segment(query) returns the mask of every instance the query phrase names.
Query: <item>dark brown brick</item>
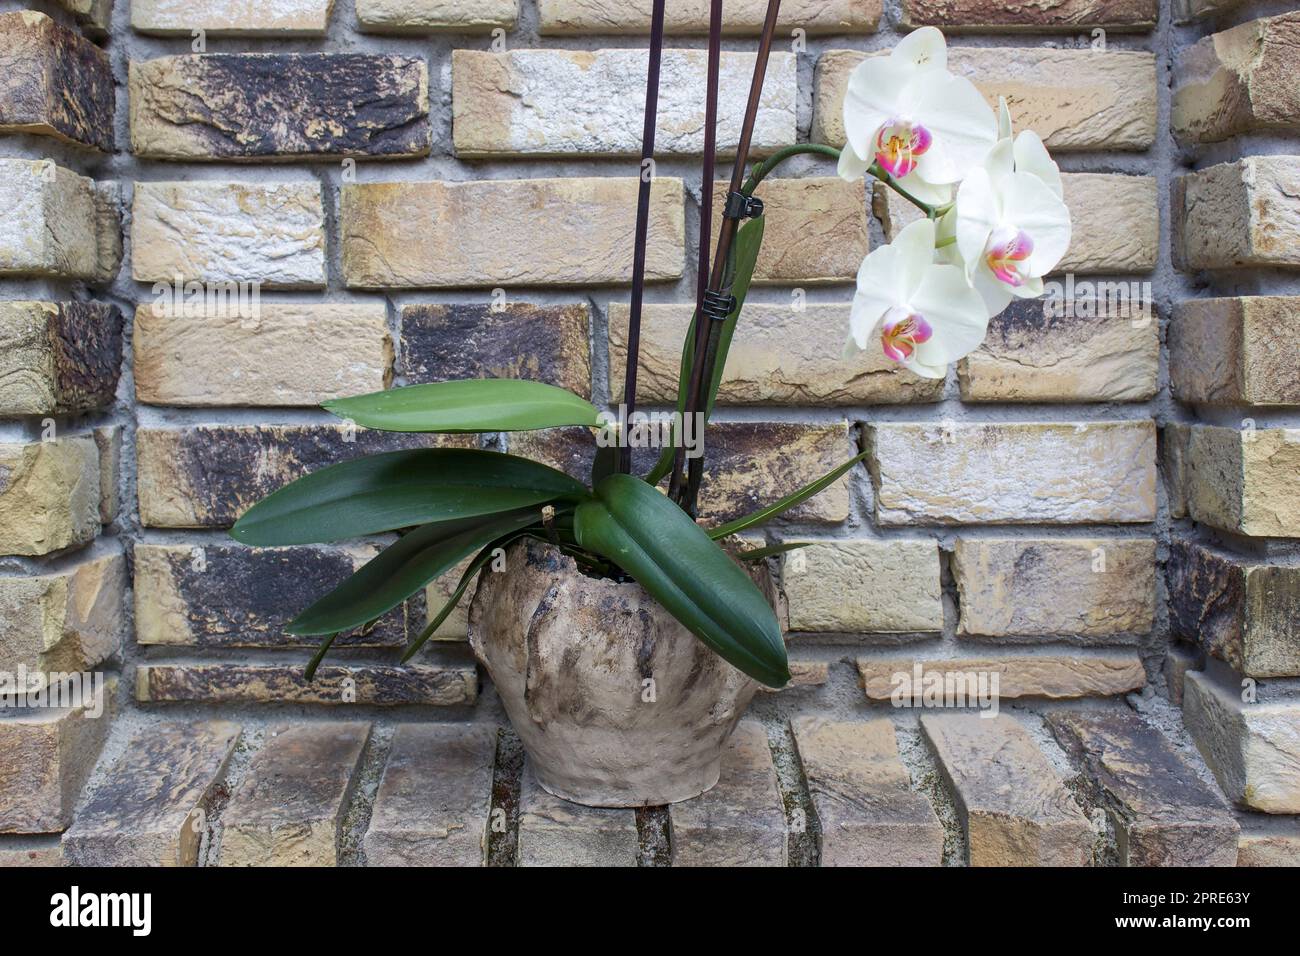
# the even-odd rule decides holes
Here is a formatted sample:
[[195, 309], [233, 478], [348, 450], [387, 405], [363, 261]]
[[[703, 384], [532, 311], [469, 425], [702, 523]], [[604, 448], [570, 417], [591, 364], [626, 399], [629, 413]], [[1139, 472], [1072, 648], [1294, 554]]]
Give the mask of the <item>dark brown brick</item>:
[[562, 387], [589, 399], [591, 395], [591, 372], [589, 338], [589, 311], [585, 305], [546, 306], [512, 302], [498, 308], [488, 304], [410, 305], [402, 310], [402, 371], [410, 384], [468, 378], [503, 378], [535, 380]]
[[260, 157], [403, 157], [428, 155], [432, 137], [428, 114], [428, 73], [423, 58], [355, 53], [318, 53], [296, 54], [240, 53], [176, 56], [131, 63], [129, 77], [132, 149], [137, 155], [162, 159], [234, 159]]
[[359, 666], [355, 667], [321, 666], [311, 682], [305, 680], [303, 665], [248, 665], [215, 663], [188, 665], [142, 664], [137, 670], [136, 699], [143, 703], [198, 702], [216, 704], [247, 704], [280, 703], [346, 705], [447, 705], [472, 704], [477, 696], [477, 673], [473, 664], [457, 665]]
[[40, 133], [106, 152], [113, 151], [114, 83], [108, 55], [103, 50], [38, 11], [26, 10], [0, 14], [0, 131]]
[[0, 415], [71, 414], [108, 406], [114, 401], [121, 363], [123, 322], [121, 313], [112, 305], [96, 302], [15, 300], [0, 303]]
[[1002, 0], [904, 0], [902, 20], [904, 27], [937, 26], [949, 31], [1031, 32], [1036, 31], [1080, 31], [1095, 27], [1117, 30], [1148, 30], [1154, 26], [1158, 15], [1158, 0], [1041, 0], [1031, 3]]

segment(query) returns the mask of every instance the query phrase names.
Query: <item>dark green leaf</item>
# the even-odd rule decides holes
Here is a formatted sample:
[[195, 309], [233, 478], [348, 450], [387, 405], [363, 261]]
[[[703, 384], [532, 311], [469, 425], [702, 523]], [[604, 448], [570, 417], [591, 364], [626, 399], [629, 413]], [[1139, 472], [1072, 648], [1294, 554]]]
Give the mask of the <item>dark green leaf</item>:
[[305, 670], [305, 680], [309, 682], [313, 680], [319, 666], [330, 649], [335, 640], [339, 636], [339, 632], [335, 632], [324, 638], [316, 651], [310, 660]]
[[757, 561], [778, 554], [805, 547], [811, 546], [814, 542], [784, 542], [778, 544], [741, 551], [737, 556], [744, 561]]
[[529, 430], [572, 425], [598, 426], [598, 411], [592, 404], [564, 389], [543, 383], [511, 379], [470, 379], [402, 387], [350, 398], [338, 399], [323, 403], [324, 407], [337, 416], [365, 427], [389, 431], [412, 432], [468, 433]]
[[790, 678], [781, 630], [770, 604], [749, 576], [676, 505], [643, 481], [624, 473], [608, 477], [597, 487], [594, 498], [579, 505], [575, 514], [575, 533], [579, 544], [622, 567], [681, 623], [727, 661], [767, 686], [780, 687]]
[[333, 591], [313, 604], [286, 627], [289, 633], [302, 635], [323, 634], [349, 630], [385, 613], [470, 555], [494, 540], [539, 521], [539, 509], [531, 508], [507, 513], [444, 521], [428, 524], [404, 536], [370, 561]]
[[[602, 446], [598, 445], [592, 462], [591, 475], [591, 486], [595, 487], [602, 480], [610, 475], [618, 472], [621, 449], [617, 444]], [[617, 433], [610, 431], [612, 435]]]
[[733, 521], [709, 530], [708, 535], [716, 540], [758, 525], [794, 507], [823, 490], [844, 475], [856, 464], [864, 459], [870, 452], [863, 452], [822, 477], [774, 503]]
[[445, 520], [506, 511], [566, 498], [579, 498], [589, 493], [581, 483], [559, 471], [520, 457], [472, 449], [420, 449], [384, 453], [350, 460], [309, 474], [266, 497], [242, 516], [229, 533], [238, 541], [256, 546], [277, 546], [334, 541]]
[[764, 231], [764, 220], [762, 215], [744, 222], [738, 230], [734, 239], [732, 250], [734, 257], [733, 272], [731, 280], [731, 294], [736, 298], [736, 305], [725, 320], [721, 330], [713, 367], [706, 408], [706, 420], [712, 413], [724, 371], [729, 348], [750, 286]]

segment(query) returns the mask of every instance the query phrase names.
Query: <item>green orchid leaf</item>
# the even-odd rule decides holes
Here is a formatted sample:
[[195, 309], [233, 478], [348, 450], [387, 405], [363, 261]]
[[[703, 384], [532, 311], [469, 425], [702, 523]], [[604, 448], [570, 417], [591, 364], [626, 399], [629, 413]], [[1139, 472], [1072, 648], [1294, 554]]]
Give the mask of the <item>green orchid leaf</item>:
[[418, 449], [383, 453], [346, 461], [307, 475], [273, 493], [247, 511], [230, 530], [231, 537], [248, 545], [277, 546], [336, 541], [439, 521], [502, 512], [563, 499], [577, 499], [590, 494], [584, 485], [559, 471], [521, 457], [473, 449]]
[[595, 497], [579, 505], [575, 513], [575, 534], [579, 545], [612, 561], [626, 571], [672, 615], [724, 659], [766, 686], [781, 687], [791, 679], [781, 629], [770, 604], [750, 577], [678, 507], [644, 481], [622, 473], [605, 478], [595, 490]]
[[773, 545], [755, 548], [740, 552], [737, 557], [745, 561], [755, 561], [764, 559], [771, 556], [810, 546], [815, 542], [797, 541], [795, 542], [785, 542]]
[[356, 397], [336, 399], [322, 404], [334, 415], [362, 426], [386, 431], [456, 433], [506, 432], [576, 425], [599, 426], [598, 411], [591, 403], [564, 389], [544, 383], [511, 379], [468, 379], [395, 388]]

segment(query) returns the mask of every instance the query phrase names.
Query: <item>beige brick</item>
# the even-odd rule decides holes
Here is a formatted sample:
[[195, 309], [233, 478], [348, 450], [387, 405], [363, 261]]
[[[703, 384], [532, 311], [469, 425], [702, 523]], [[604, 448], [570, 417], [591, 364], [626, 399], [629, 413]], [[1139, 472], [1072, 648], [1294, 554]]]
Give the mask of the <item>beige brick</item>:
[[[1156, 178], [1115, 174], [1066, 173], [1062, 175], [1064, 196], [1072, 221], [1072, 241], [1055, 273], [1106, 274], [1150, 273], [1156, 266], [1159, 239]], [[882, 185], [877, 184], [874, 204], [877, 216], [881, 218], [887, 240], [891, 241], [902, 227], [920, 217], [920, 212]]]
[[99, 454], [100, 494], [99, 513], [101, 524], [110, 524], [117, 519], [120, 508], [119, 488], [122, 475], [123, 426], [118, 424], [95, 427], [93, 434]]
[[270, 729], [268, 741], [253, 758], [241, 782], [221, 814], [222, 829], [219, 866], [338, 866], [345, 813], [357, 780], [362, 754], [370, 735], [369, 723], [324, 722], [301, 725], [280, 725]]
[[1187, 23], [1199, 18], [1203, 18], [1213, 16], [1230, 11], [1242, 5], [1244, 0], [1173, 0], [1173, 15], [1177, 23]]
[[117, 274], [120, 223], [113, 199], [116, 183], [97, 183], [46, 160], [5, 159], [0, 159], [0, 206], [6, 213], [0, 224], [0, 276], [37, 276], [103, 282]]
[[0, 303], [0, 414], [8, 416], [66, 414], [91, 410], [111, 404], [115, 397], [122, 356], [122, 320], [120, 312], [108, 303], [69, 301], [8, 300]]
[[203, 721], [192, 723], [168, 722], [152, 725], [135, 735], [92, 793], [62, 842], [68, 863], [78, 866], [196, 866], [200, 848], [208, 829], [207, 818], [242, 729], [239, 724], [227, 721]]
[[[743, 306], [741, 332], [732, 340], [718, 395], [718, 405], [794, 405], [826, 407], [939, 401], [944, 381], [922, 378], [887, 358], [878, 346], [849, 356], [842, 355], [849, 324], [849, 305], [804, 305], [799, 312], [791, 305], [750, 301]], [[694, 309], [693, 303], [643, 306], [637, 386], [638, 401], [644, 404], [672, 405], [676, 402], [682, 347]], [[610, 388], [613, 401], [622, 401], [625, 373], [629, 307], [621, 303], [609, 304]]]
[[784, 809], [764, 727], [758, 721], [744, 720], [737, 725], [723, 752], [719, 782], [705, 794], [669, 806], [672, 866], [787, 866], [787, 840]]
[[252, 4], [246, 0], [132, 0], [130, 7], [132, 28], [141, 33], [169, 36], [190, 36], [193, 30], [201, 29], [211, 36], [325, 36], [334, 0], [266, 0]]
[[495, 726], [412, 723], [397, 726], [364, 839], [367, 866], [481, 866], [485, 864], [490, 820], [497, 733]]
[[791, 680], [782, 688], [772, 688], [764, 686], [759, 686], [759, 691], [763, 693], [778, 693], [798, 691], [802, 689], [824, 686], [829, 678], [829, 664], [825, 661], [802, 661], [790, 660], [789, 665]]
[[797, 631], [850, 633], [861, 632], [938, 632], [943, 626], [939, 557], [937, 545], [929, 539], [850, 539], [819, 543], [784, 554], [782, 582], [788, 605], [788, 630]]
[[472, 705], [477, 697], [477, 674], [474, 665], [320, 666], [312, 682], [305, 681], [303, 670], [303, 664], [266, 665], [214, 664], [174, 665], [150, 664], [137, 667], [135, 695], [139, 703], [287, 704], [365, 705], [384, 706], [407, 705]]
[[1152, 29], [1157, 21], [1158, 0], [1043, 0], [1033, 3], [1008, 3], [1003, 0], [903, 0], [902, 25], [908, 28], [931, 25], [959, 32], [966, 31], [1062, 31], [1086, 33], [1088, 28], [1099, 27], [1119, 31]]
[[64, 866], [61, 844], [57, 837], [36, 837], [19, 840], [8, 840], [0, 850], [0, 868], [39, 868]]
[[132, 226], [132, 275], [137, 282], [174, 283], [181, 279], [212, 283], [257, 281], [270, 288], [321, 288], [326, 283], [324, 217], [320, 186], [316, 181], [262, 184], [210, 181], [136, 182]]
[[566, 801], [549, 793], [542, 788], [530, 766], [525, 762], [520, 792], [517, 855], [517, 866], [633, 867], [638, 864], [639, 841], [635, 810], [588, 807]]
[[[412, 637], [422, 632], [432, 618], [438, 614], [449, 600], [472, 559], [468, 558], [440, 577], [429, 583], [425, 590], [425, 600], [426, 612], [422, 619], [412, 618], [410, 624]], [[472, 584], [443, 622], [430, 636], [433, 641], [463, 642], [468, 640], [468, 618], [469, 606], [475, 592], [476, 584]]]
[[39, 555], [88, 542], [98, 534], [100, 497], [98, 451], [93, 437], [88, 434], [77, 434], [46, 442], [0, 444], [0, 554]]
[[1094, 834], [1089, 823], [1027, 731], [1011, 717], [955, 714], [925, 714], [919, 719], [923, 735], [938, 758], [941, 771], [954, 796], [967, 841], [970, 866], [1085, 866], [1091, 864]]
[[1116, 651], [1083, 655], [1046, 654], [1037, 656], [1013, 655], [995, 657], [919, 660], [914, 657], [859, 657], [856, 662], [862, 687], [868, 699], [874, 701], [902, 700], [905, 707], [922, 700], [927, 687], [937, 680], [944, 681], [952, 675], [962, 675], [963, 682], [954, 686], [967, 688], [968, 700], [983, 692], [981, 684], [994, 696], [1004, 700], [1023, 697], [1055, 699], [1118, 695], [1140, 688], [1147, 682], [1138, 653]]
[[1176, 69], [1171, 124], [1176, 135], [1186, 142], [1208, 142], [1222, 140], [1239, 133], [1263, 131], [1294, 131], [1300, 128], [1300, 97], [1294, 75], [1294, 50], [1300, 43], [1300, 13], [1290, 13], [1279, 16], [1258, 19], [1203, 38], [1180, 55]]
[[[1095, 150], [1145, 150], [1153, 144], [1156, 130], [1156, 63], [1152, 53], [1126, 51], [1062, 50], [1038, 47], [1010, 48], [949, 48], [948, 65], [953, 72], [971, 80], [994, 108], [1000, 97], [1006, 97], [1016, 130], [1033, 129], [1052, 151]], [[867, 55], [852, 50], [832, 50], [822, 54], [817, 61], [812, 140], [842, 147], [845, 141], [842, 112], [849, 74]]]
[[1169, 701], [1175, 706], [1181, 707], [1184, 697], [1185, 676], [1189, 671], [1203, 669], [1203, 662], [1200, 654], [1187, 649], [1185, 645], [1171, 643], [1165, 650], [1163, 669]]
[[1155, 624], [1156, 550], [1155, 540], [1100, 538], [959, 538], [954, 545], [953, 575], [958, 592], [960, 612], [958, 635], [989, 637], [1077, 638], [1092, 641], [1123, 635], [1149, 634]]
[[518, 18], [519, 0], [356, 0], [356, 11], [360, 31], [375, 33], [488, 33], [497, 28], [514, 29]]
[[926, 799], [911, 789], [910, 774], [900, 759], [893, 725], [887, 717], [861, 722], [833, 722], [820, 717], [802, 716], [790, 720], [798, 755], [819, 824], [818, 845], [821, 866], [906, 866], [939, 865], [942, 855], [943, 829]]
[[1184, 724], [1228, 798], [1248, 808], [1274, 814], [1300, 814], [1300, 703], [1289, 699], [1243, 703], [1241, 687], [1235, 683], [1224, 686], [1205, 673], [1189, 672], [1186, 677], [1183, 711]]
[[[614, 5], [601, 0], [539, 0], [540, 30], [543, 35], [648, 35], [651, 19], [652, 0], [632, 0]], [[882, 13], [883, 0], [787, 0], [781, 5], [777, 22], [778, 35], [786, 36], [795, 28], [804, 29], [808, 35], [875, 33]], [[708, 33], [709, 5], [705, 0], [687, 0], [666, 6], [664, 30], [668, 35], [700, 35]], [[734, 0], [726, 8], [722, 24], [724, 36], [753, 36], [761, 32], [767, 8], [766, 0]]]
[[[839, 177], [765, 179], [755, 194], [764, 201], [764, 236], [753, 279], [756, 284], [815, 284], [853, 281], [870, 246], [864, 181], [848, 183]], [[715, 226], [721, 219], [728, 183], [719, 181], [715, 184], [713, 219]], [[716, 248], [716, 227], [711, 242], [711, 249]]]
[[[459, 49], [452, 53], [452, 103], [454, 147], [461, 158], [516, 156], [640, 156], [642, 127], [639, 115], [631, 123], [624, 104], [644, 98], [647, 53], [632, 49], [584, 51], [529, 49], [498, 53]], [[656, 139], [656, 155], [697, 155], [703, 152], [706, 63], [705, 50], [668, 50], [663, 52]], [[795, 141], [797, 86], [795, 55], [772, 53], [753, 130], [752, 155], [762, 155]], [[735, 153], [755, 62], [754, 53], [724, 52], [721, 57], [718, 111], [717, 148], [721, 154]]]
[[1193, 427], [1185, 423], [1169, 422], [1160, 431], [1160, 457], [1162, 465], [1162, 483], [1165, 489], [1171, 518], [1185, 518], [1188, 512], [1187, 495], [1188, 451]]
[[1184, 300], [1176, 306], [1169, 326], [1170, 368], [1171, 385], [1176, 398], [1187, 403], [1215, 405], [1300, 405], [1300, 364], [1294, 360], [1300, 343], [1300, 296], [1245, 296], [1237, 297]]
[[231, 309], [203, 308], [178, 310], [156, 304], [138, 306], [135, 316], [133, 343], [136, 398], [148, 404], [188, 406], [314, 406], [327, 399], [382, 390], [391, 383], [393, 348], [384, 304], [284, 304], [276, 302]]
[[881, 525], [927, 524], [1145, 522], [1155, 520], [1156, 439], [1153, 422], [1137, 421], [1059, 423], [882, 423], [866, 426], [866, 437], [873, 454], [868, 460], [876, 493], [875, 514]]
[[1238, 161], [1218, 164], [1175, 179], [1172, 193], [1173, 249], [1175, 267], [1187, 271], [1202, 269], [1227, 269], [1240, 266], [1300, 267], [1300, 156], [1254, 156]]
[[[566, 286], [630, 282], [638, 179], [604, 177], [456, 182], [375, 183], [343, 185], [340, 195], [343, 276], [348, 286], [358, 288]], [[648, 281], [675, 279], [682, 275], [685, 245], [682, 180], [660, 177], [652, 185], [646, 272]], [[417, 243], [409, 237], [417, 232], [423, 239]]]
[[1243, 832], [1239, 838], [1237, 866], [1262, 867], [1293, 867], [1300, 866], [1300, 833], [1273, 832], [1251, 833]]
[[126, 562], [120, 549], [115, 546], [79, 558], [73, 564], [32, 576], [0, 576], [0, 671], [11, 673], [24, 666], [34, 689], [44, 689], [50, 683], [50, 674], [87, 672], [119, 654], [125, 623], [124, 597], [127, 583]]
[[1106, 297], [1117, 289], [1129, 296], [1130, 282], [1093, 283], [1079, 282], [1097, 291], [1097, 296], [1084, 299], [1016, 299], [990, 322], [987, 335], [981, 346], [957, 364], [962, 399], [969, 402], [1025, 402], [1146, 401], [1158, 391], [1159, 353], [1159, 324], [1151, 313], [1149, 300], [1144, 305], [1112, 295], [1110, 301], [1131, 303], [1111, 312]]
[[1253, 536], [1300, 537], [1300, 429], [1256, 428], [1251, 425], [1240, 429], [1214, 426], [1195, 426], [1191, 429], [1186, 455], [1187, 507], [1192, 518], [1219, 528]]
[[100, 674], [76, 687], [69, 684], [61, 684], [62, 701], [70, 706], [47, 706], [7, 711], [10, 716], [0, 717], [0, 833], [51, 833], [65, 830], [72, 821], [73, 808], [108, 735], [117, 688], [117, 679]]
[[57, 0], [58, 4], [75, 15], [82, 28], [90, 35], [100, 37], [106, 36], [112, 12], [114, 0]]
[[0, 61], [7, 67], [0, 79], [0, 131], [35, 133], [108, 152], [113, 151], [114, 81], [107, 53], [72, 30], [58, 24], [43, 13], [29, 10], [0, 14]]

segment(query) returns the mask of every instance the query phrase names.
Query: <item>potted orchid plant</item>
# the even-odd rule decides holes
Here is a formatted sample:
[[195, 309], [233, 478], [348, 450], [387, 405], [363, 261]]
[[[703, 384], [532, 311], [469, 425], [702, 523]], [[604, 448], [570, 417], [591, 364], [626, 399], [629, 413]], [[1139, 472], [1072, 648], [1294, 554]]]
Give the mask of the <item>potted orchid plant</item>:
[[[599, 806], [662, 804], [696, 795], [716, 783], [721, 749], [759, 684], [781, 688], [791, 677], [765, 558], [778, 547], [743, 550], [733, 536], [781, 514], [841, 478], [862, 456], [751, 515], [706, 529], [695, 518], [702, 458], [686, 459], [677, 427], [669, 430], [654, 468], [633, 475], [627, 439], [596, 406], [563, 389], [532, 381], [483, 379], [417, 385], [328, 402], [323, 407], [361, 427], [401, 432], [494, 433], [578, 425], [593, 429], [593, 465], [587, 482], [510, 453], [458, 448], [404, 450], [358, 458], [309, 474], [267, 497], [244, 514], [230, 533], [249, 546], [285, 546], [397, 531], [399, 538], [345, 582], [298, 615], [288, 630], [322, 638], [309, 677], [337, 634], [364, 626], [469, 559], [448, 601], [407, 648], [403, 661], [415, 654], [496, 557], [505, 571], [482, 574], [470, 611], [470, 642], [492, 678], [541, 784], [561, 797]], [[712, 270], [702, 252], [696, 318], [684, 343], [677, 413], [708, 420], [739, 320], [764, 231], [756, 190], [772, 169], [797, 152], [836, 157], [841, 176], [877, 178], [918, 208], [918, 218], [865, 258], [858, 275], [847, 338], [848, 350], [876, 349], [921, 376], [944, 377], [948, 365], [979, 346], [990, 319], [1016, 297], [1036, 296], [1069, 244], [1070, 226], [1057, 167], [1032, 131], [1012, 137], [1005, 103], [996, 114], [969, 81], [949, 72], [940, 31], [928, 27], [912, 33], [888, 55], [869, 57], [852, 73], [844, 106], [845, 149], [802, 143], [767, 158], [741, 183], [749, 138], [744, 132]], [[633, 408], [641, 281], [635, 268], [625, 403]], [[709, 235], [713, 110], [706, 126], [703, 235]], [[651, 154], [659, 46], [652, 42], [645, 150]], [[755, 103], [776, 17], [773, 1], [750, 99]], [[644, 207], [637, 223], [638, 250], [644, 250]], [[716, 41], [710, 48], [710, 73], [716, 78]]]

